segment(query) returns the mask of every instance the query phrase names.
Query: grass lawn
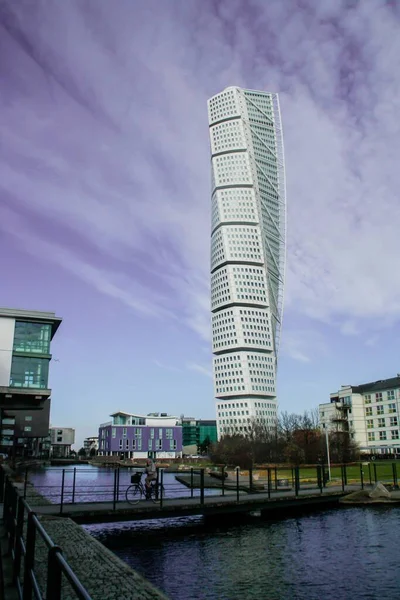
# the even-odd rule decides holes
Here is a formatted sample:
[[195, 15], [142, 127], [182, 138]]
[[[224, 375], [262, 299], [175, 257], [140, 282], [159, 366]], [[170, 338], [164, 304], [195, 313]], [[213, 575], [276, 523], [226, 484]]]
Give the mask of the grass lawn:
[[[362, 467], [364, 483], [370, 483], [370, 477], [373, 484], [375, 481], [375, 468], [376, 470], [376, 480], [389, 483], [393, 482], [393, 474], [392, 461], [375, 461], [368, 463], [361, 463]], [[317, 471], [316, 467], [300, 467], [300, 482], [317, 482]], [[360, 463], [346, 466], [347, 479], [348, 483], [361, 482]], [[289, 479], [290, 484], [292, 479], [292, 469], [277, 467], [277, 479]], [[331, 482], [335, 483], [342, 478], [340, 466], [331, 466]], [[272, 481], [275, 481], [275, 472], [273, 468], [271, 471]], [[264, 469], [260, 471], [260, 475], [263, 479], [266, 475]], [[396, 469], [400, 480], [400, 462]], [[328, 471], [327, 466], [325, 466], [325, 471]]]

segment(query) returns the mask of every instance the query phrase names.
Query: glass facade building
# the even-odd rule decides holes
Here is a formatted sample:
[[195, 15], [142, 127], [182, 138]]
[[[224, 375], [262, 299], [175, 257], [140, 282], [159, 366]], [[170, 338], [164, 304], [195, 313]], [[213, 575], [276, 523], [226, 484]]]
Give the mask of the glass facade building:
[[10, 387], [47, 389], [48, 383], [49, 362], [51, 358], [50, 352], [51, 324], [20, 321], [16, 321], [15, 324], [13, 350], [10, 379]]
[[213, 363], [218, 435], [237, 433], [246, 434], [255, 422], [271, 428], [276, 420], [276, 370], [282, 321], [286, 238], [286, 203], [283, 140], [278, 94], [229, 87], [208, 101], [208, 109], [212, 162], [211, 299], [214, 362]]
[[183, 448], [196, 446], [196, 452], [201, 452], [204, 445], [208, 445], [217, 442], [217, 428], [215, 420], [199, 420], [189, 417], [182, 417], [182, 426]]
[[18, 309], [0, 308], [0, 390], [1, 429], [0, 448], [8, 453], [39, 456], [42, 450], [42, 440], [48, 435], [50, 407], [49, 368], [51, 358], [50, 344], [62, 320], [53, 313], [38, 311], [30, 311]]

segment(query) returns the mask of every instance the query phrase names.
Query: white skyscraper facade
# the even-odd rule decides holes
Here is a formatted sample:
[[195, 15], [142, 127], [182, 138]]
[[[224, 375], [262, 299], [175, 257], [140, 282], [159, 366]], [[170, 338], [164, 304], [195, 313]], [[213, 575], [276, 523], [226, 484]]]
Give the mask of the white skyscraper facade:
[[213, 362], [218, 436], [235, 433], [246, 434], [255, 422], [271, 427], [275, 424], [277, 408], [276, 391], [276, 368], [282, 320], [286, 238], [286, 203], [283, 141], [278, 94], [229, 87], [209, 100], [208, 105], [212, 162], [211, 302], [214, 358]]

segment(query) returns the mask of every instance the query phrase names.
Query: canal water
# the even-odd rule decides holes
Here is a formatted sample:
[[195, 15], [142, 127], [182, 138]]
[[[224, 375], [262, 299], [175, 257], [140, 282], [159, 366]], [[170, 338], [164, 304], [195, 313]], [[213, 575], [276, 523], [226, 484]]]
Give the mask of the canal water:
[[88, 531], [134, 569], [148, 579], [172, 600], [248, 600], [252, 599], [285, 600], [333, 600], [362, 599], [397, 600], [400, 596], [400, 554], [399, 550], [400, 510], [396, 507], [351, 507], [317, 512], [292, 518], [264, 521], [256, 516], [245, 523], [205, 526], [200, 517], [132, 523], [122, 523], [85, 526]]
[[[114, 493], [114, 468], [99, 468], [85, 464], [63, 469], [59, 467], [50, 467], [29, 471], [28, 479], [42, 495], [54, 503], [59, 503], [62, 494], [64, 503], [75, 502], [107, 501], [112, 502]], [[200, 493], [198, 489], [192, 490], [176, 480], [174, 473], [164, 472], [163, 477], [164, 494], [166, 498], [180, 498], [196, 496]], [[121, 468], [119, 474], [118, 487], [118, 499], [124, 502], [126, 489], [131, 485], [130, 477], [137, 470], [143, 472], [143, 469]], [[205, 495], [219, 495], [221, 490], [215, 489], [205, 490]]]

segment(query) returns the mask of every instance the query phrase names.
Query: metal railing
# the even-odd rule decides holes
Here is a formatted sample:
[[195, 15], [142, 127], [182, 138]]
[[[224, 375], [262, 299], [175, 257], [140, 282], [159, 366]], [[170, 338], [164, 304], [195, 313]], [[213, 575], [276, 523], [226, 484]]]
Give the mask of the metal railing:
[[[296, 497], [306, 493], [322, 493], [362, 488], [379, 480], [397, 487], [397, 464], [385, 462], [385, 464], [369, 463], [358, 463], [347, 465], [331, 465], [331, 480], [329, 480], [327, 465], [292, 466], [270, 465], [243, 471], [238, 468], [227, 469], [224, 465], [206, 469], [191, 468], [185, 471], [174, 471], [158, 469], [159, 509], [172, 501], [180, 499], [196, 500], [201, 505], [205, 504], [207, 496], [228, 496], [239, 501], [242, 494], [263, 494], [269, 498], [278, 494]], [[129, 485], [132, 471], [140, 470], [139, 466], [118, 468], [76, 469], [52, 469], [50, 478], [44, 479], [33, 477], [33, 487], [29, 481], [31, 474], [26, 470], [23, 487], [23, 497], [31, 505], [52, 504], [57, 506], [57, 511], [61, 516], [67, 509], [67, 505], [91, 503], [103, 503], [106, 510], [122, 508], [121, 503], [125, 503], [125, 492]]]
[[[21, 495], [16, 487], [1, 469], [4, 488], [2, 488], [4, 506], [3, 519], [8, 538], [8, 552], [12, 559], [13, 565], [13, 581], [16, 586], [20, 600], [31, 600], [32, 596], [37, 600], [61, 600], [62, 580], [64, 575], [78, 600], [91, 600], [91, 597], [68, 563], [60, 547], [53, 542], [38, 518], [27, 502]], [[47, 552], [47, 567], [45, 571], [44, 582], [40, 585], [38, 579], [37, 567], [35, 563], [36, 542], [39, 538], [43, 541]]]
[[[343, 465], [331, 465], [329, 481], [327, 465], [309, 465], [295, 466], [269, 465], [246, 470], [216, 466], [206, 469], [191, 468], [185, 471], [159, 468], [157, 475], [158, 503], [152, 507], [154, 511], [173, 508], [174, 501], [187, 499], [189, 504], [202, 506], [208, 502], [207, 497], [229, 496], [223, 502], [238, 502], [244, 500], [246, 495], [260, 496], [260, 499], [274, 499], [352, 491], [373, 485], [377, 481], [398, 488], [397, 463], [358, 463]], [[107, 512], [130, 508], [126, 501], [126, 490], [131, 484], [131, 474], [141, 468], [140, 467], [53, 469], [41, 475], [26, 470], [21, 492], [30, 510], [36, 506], [53, 505], [52, 514], [72, 514], [71, 505], [79, 504], [84, 511], [86, 504], [96, 504]], [[140, 501], [135, 510], [145, 510], [145, 503]]]

